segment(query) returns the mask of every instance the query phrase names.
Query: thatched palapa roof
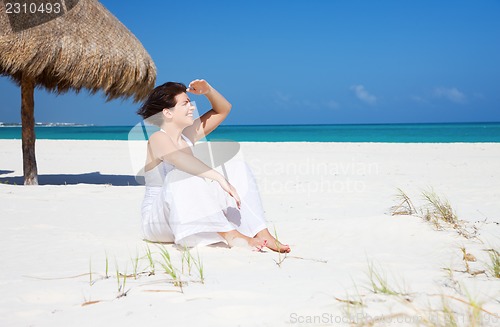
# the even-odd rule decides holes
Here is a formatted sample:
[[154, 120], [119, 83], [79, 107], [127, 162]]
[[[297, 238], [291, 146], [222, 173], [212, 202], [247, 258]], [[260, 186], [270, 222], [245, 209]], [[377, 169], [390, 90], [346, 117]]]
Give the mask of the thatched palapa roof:
[[[38, 185], [35, 149], [34, 112], [34, 89], [37, 85], [58, 93], [73, 89], [78, 91], [84, 88], [93, 93], [102, 90], [109, 100], [120, 97], [133, 97], [136, 102], [146, 98], [155, 85], [156, 69], [152, 60], [141, 44], [132, 33], [96, 0], [18, 0], [11, 2], [0, 0], [0, 75], [9, 76], [21, 86], [21, 97], [22, 140], [24, 183], [28, 185]], [[60, 9], [47, 12], [50, 3], [51, 9]], [[20, 4], [17, 8], [12, 3]]]
[[45, 3], [60, 3], [66, 11], [58, 16], [37, 13], [38, 21], [33, 21], [33, 16], [18, 14], [7, 14], [5, 5], [6, 1], [0, 0], [0, 75], [7, 75], [20, 84], [23, 76], [34, 80], [35, 85], [42, 86], [51, 91], [62, 93], [70, 89], [78, 91], [84, 88], [93, 93], [102, 90], [109, 100], [120, 97], [133, 97], [136, 102], [144, 99], [154, 87], [156, 76], [156, 69], [152, 59], [134, 35], [96, 0], [32, 0], [28, 2]]

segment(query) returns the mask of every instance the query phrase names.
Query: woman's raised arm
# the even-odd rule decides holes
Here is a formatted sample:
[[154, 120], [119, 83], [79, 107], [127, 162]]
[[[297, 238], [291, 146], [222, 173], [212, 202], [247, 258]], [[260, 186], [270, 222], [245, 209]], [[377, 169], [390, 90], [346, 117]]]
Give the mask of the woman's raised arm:
[[205, 95], [212, 105], [212, 109], [211, 109], [194, 121], [193, 125], [187, 127], [184, 131], [184, 133], [193, 143], [201, 139], [209, 134], [222, 123], [229, 113], [232, 106], [227, 99], [223, 96], [208, 83], [204, 80], [194, 80], [189, 85], [187, 91], [194, 94]]

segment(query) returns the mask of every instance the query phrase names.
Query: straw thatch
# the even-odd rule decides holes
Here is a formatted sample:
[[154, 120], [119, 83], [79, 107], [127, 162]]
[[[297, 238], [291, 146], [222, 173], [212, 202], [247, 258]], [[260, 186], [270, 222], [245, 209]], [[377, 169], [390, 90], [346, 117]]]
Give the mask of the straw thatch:
[[0, 1], [0, 62], [0, 75], [8, 75], [20, 84], [23, 75], [32, 78], [37, 85], [59, 93], [72, 89], [77, 90], [84, 88], [94, 92], [101, 90], [111, 99], [119, 97], [133, 97], [137, 101], [144, 99], [155, 85], [156, 71], [153, 61], [135, 36], [96, 0], [65, 1], [67, 10], [65, 14], [35, 27], [15, 32], [16, 27], [23, 26], [23, 22], [15, 21], [23, 18], [12, 14], [6, 14], [4, 4]]
[[93, 93], [102, 90], [109, 100], [120, 97], [132, 97], [136, 102], [144, 99], [154, 87], [156, 76], [156, 69], [152, 60], [136, 37], [96, 0], [45, 0], [15, 1], [23, 3], [36, 3], [38, 7], [49, 2], [53, 4], [58, 3], [62, 5], [62, 13], [58, 15], [38, 12], [34, 14], [14, 14], [6, 12], [6, 1], [0, 0], [0, 75], [9, 76], [21, 86], [21, 98], [23, 165], [25, 184], [38, 184], [35, 151], [34, 114], [34, 101], [33, 94], [35, 86], [41, 86], [51, 91], [62, 93], [71, 89], [78, 91], [84, 88]]

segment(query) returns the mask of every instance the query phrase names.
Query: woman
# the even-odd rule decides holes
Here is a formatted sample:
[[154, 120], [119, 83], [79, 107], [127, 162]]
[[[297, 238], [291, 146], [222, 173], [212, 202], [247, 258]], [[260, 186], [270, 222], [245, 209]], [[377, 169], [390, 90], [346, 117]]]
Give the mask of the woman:
[[[191, 147], [199, 140], [212, 132], [228, 116], [232, 105], [205, 80], [193, 80], [187, 89], [184, 84], [169, 82], [155, 88], [138, 112], [146, 120], [162, 128], [150, 136], [147, 147], [147, 156], [145, 168], [146, 192], [142, 207], [143, 230], [146, 239], [157, 242], [173, 242], [185, 246], [207, 245], [225, 240], [229, 246], [249, 246], [259, 251], [264, 247], [281, 252], [290, 252], [290, 247], [279, 242], [270, 233], [266, 227], [263, 211], [254, 177], [246, 164], [237, 161], [225, 163], [225, 171], [231, 183], [218, 171], [209, 167], [194, 156]], [[193, 106], [187, 92], [198, 95], [205, 95], [213, 108], [197, 119], [193, 119]], [[241, 200], [236, 188], [232, 184], [246, 189], [245, 196]]]

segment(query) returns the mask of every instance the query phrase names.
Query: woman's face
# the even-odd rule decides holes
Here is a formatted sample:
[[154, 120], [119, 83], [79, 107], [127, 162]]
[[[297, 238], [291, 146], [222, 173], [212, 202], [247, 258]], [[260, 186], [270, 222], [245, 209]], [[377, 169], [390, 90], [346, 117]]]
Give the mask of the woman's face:
[[191, 102], [189, 98], [186, 93], [182, 93], [176, 96], [177, 103], [175, 107], [169, 109], [171, 116], [173, 122], [179, 125], [184, 126], [189, 126], [193, 124], [194, 120], [193, 116], [194, 114], [195, 106]]

